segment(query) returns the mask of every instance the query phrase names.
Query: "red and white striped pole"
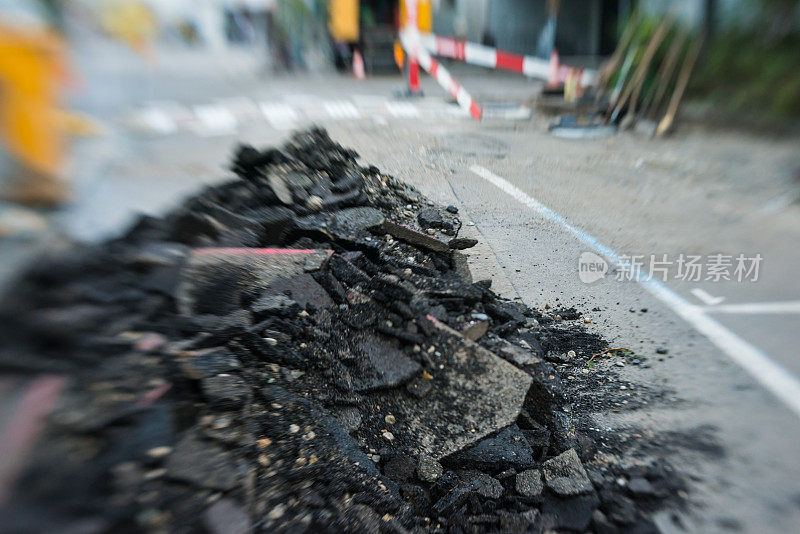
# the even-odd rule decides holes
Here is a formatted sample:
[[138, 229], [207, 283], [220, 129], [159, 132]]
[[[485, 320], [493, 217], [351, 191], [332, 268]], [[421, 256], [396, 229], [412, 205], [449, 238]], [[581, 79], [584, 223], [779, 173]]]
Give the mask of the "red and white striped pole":
[[456, 100], [460, 107], [468, 111], [471, 116], [476, 120], [480, 120], [482, 116], [482, 110], [467, 91], [461, 86], [439, 62], [434, 59], [430, 55], [421, 44], [418, 38], [419, 34], [414, 34], [409, 32], [401, 31], [400, 36], [401, 43], [409, 56], [414, 56], [418, 57], [420, 66], [427, 72]]
[[[507, 70], [551, 82], [564, 83], [571, 73], [575, 75], [579, 68], [558, 64], [557, 54], [549, 60], [532, 56], [528, 56], [507, 52], [483, 45], [427, 33], [418, 35], [423, 48], [435, 55], [489, 68]], [[588, 86], [594, 84], [597, 74], [595, 70], [585, 69], [579, 74], [579, 85]]]

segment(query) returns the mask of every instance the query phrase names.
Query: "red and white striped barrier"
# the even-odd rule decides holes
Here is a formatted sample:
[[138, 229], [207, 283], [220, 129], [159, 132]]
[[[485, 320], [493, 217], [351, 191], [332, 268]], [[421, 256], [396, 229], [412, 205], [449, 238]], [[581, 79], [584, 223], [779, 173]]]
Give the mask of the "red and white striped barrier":
[[[419, 69], [419, 62], [417, 56], [409, 53], [406, 67], [408, 78], [408, 86], [409, 94], [413, 96], [420, 96], [422, 93], [420, 84]], [[418, 34], [417, 23], [417, 18], [418, 14], [417, 7], [417, 0], [403, 0], [406, 8], [406, 19], [404, 22], [404, 30]]]
[[458, 103], [460, 107], [468, 111], [475, 120], [481, 120], [482, 110], [469, 94], [450, 74], [439, 62], [432, 58], [420, 41], [419, 33], [411, 31], [400, 31], [400, 41], [409, 56], [417, 58], [420, 66], [434, 78]]
[[557, 55], [554, 63], [534, 56], [528, 56], [503, 51], [483, 45], [427, 33], [419, 35], [419, 40], [423, 48], [434, 55], [462, 61], [467, 63], [494, 69], [501, 69], [520, 73], [530, 77], [564, 83], [571, 73], [580, 73], [579, 83], [583, 86], [591, 85], [596, 81], [597, 72], [592, 69], [585, 69], [558, 64]]

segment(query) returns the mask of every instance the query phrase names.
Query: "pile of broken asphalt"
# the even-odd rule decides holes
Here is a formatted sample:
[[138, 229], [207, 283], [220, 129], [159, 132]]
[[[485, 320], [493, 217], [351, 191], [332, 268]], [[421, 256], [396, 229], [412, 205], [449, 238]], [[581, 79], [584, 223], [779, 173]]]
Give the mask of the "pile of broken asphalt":
[[[606, 345], [577, 323], [497, 297], [486, 281], [472, 281], [464, 251], [476, 241], [457, 237], [462, 224], [455, 206], [442, 209], [376, 168], [359, 166], [356, 155], [316, 129], [297, 133], [280, 149], [239, 148], [232, 166], [237, 179], [205, 189], [162, 218], [142, 216], [122, 237], [98, 245], [66, 247], [31, 265], [3, 301], [0, 322], [5, 345], [0, 364], [6, 383], [29, 384], [50, 380], [56, 396], [42, 432], [24, 455], [25, 468], [12, 480], [0, 480], [0, 531], [139, 532], [312, 532], [657, 531], [651, 515], [682, 489], [679, 477], [665, 462], [621, 462], [598, 429], [584, 429], [572, 375]], [[578, 319], [573, 309], [563, 317]]]

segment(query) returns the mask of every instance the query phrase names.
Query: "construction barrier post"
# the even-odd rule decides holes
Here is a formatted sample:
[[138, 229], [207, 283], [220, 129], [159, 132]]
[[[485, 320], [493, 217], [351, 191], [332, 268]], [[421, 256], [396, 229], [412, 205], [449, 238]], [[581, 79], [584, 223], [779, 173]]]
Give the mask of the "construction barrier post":
[[419, 62], [417, 58], [409, 55], [406, 67], [408, 76], [408, 88], [410, 96], [421, 96], [420, 80], [419, 73]]
[[[419, 66], [419, 59], [416, 53], [408, 50], [406, 64], [405, 64], [408, 86], [408, 96], [423, 96], [420, 85]], [[418, 33], [417, 19], [418, 21], [417, 0], [403, 0], [405, 7], [405, 13], [404, 30]]]
[[481, 120], [482, 114], [482, 109], [472, 98], [468, 92], [457, 82], [443, 66], [434, 59], [430, 55], [420, 42], [419, 37], [419, 33], [408, 33], [401, 30], [400, 39], [403, 47], [409, 55], [416, 55], [419, 61], [419, 65], [429, 74], [433, 77], [440, 86], [445, 89], [450, 96], [455, 99], [459, 106], [466, 111], [476, 120]]

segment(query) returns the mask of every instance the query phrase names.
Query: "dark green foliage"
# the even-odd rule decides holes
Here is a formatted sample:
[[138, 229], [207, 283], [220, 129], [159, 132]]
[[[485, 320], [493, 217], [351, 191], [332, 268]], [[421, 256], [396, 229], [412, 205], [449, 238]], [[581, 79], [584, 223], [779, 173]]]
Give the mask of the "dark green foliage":
[[781, 117], [800, 117], [800, 32], [795, 32], [776, 38], [766, 38], [764, 31], [754, 30], [731, 30], [720, 34], [711, 42], [706, 55], [693, 80], [692, 89], [693, 94], [708, 98], [723, 108], [732, 111], [764, 112]]

